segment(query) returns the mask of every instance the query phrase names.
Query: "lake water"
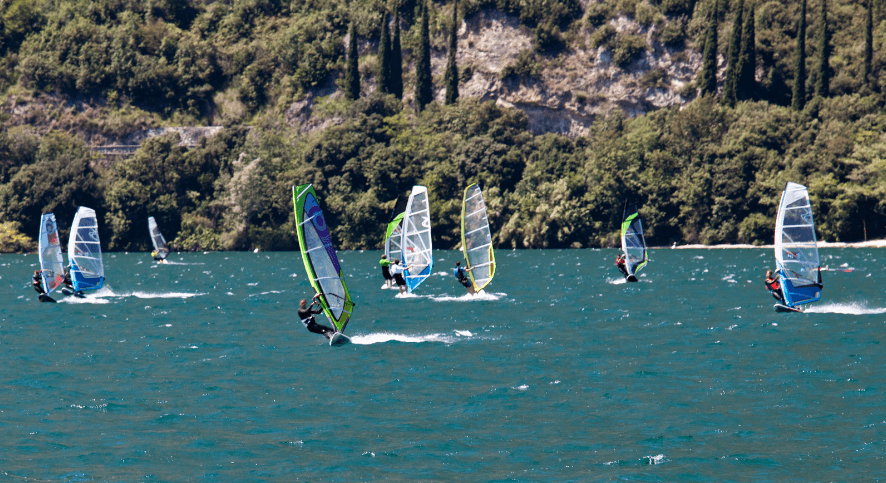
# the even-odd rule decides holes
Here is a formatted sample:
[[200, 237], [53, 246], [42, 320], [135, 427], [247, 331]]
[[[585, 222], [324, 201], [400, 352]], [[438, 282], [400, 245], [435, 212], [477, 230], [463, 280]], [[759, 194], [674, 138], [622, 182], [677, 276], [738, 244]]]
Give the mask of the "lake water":
[[697, 481], [874, 480], [886, 474], [886, 375], [886, 298], [885, 249], [823, 249], [825, 264], [859, 268], [852, 272], [824, 272], [823, 300], [803, 314], [776, 314], [761, 280], [773, 263], [772, 249], [652, 250], [640, 283], [625, 284], [614, 266], [615, 250], [497, 251], [497, 275], [485, 294], [471, 299], [450, 273], [459, 252], [435, 251], [435, 275], [408, 298], [380, 288], [379, 252], [345, 252], [340, 255], [356, 307], [347, 331], [355, 343], [335, 349], [303, 327], [294, 313], [299, 299], [312, 294], [297, 253], [237, 253], [173, 254], [169, 265], [157, 266], [147, 254], [105, 253], [107, 287], [83, 300], [62, 297], [59, 304], [40, 304], [29, 286], [37, 256], [0, 255], [0, 469], [12, 482], [27, 479], [62, 481], [455, 481]]

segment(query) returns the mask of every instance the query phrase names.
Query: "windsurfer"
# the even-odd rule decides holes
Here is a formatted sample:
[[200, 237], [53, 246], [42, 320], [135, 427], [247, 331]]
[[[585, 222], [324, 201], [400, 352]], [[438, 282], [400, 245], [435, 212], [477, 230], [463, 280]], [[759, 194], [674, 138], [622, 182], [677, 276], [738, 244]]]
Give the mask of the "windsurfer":
[[306, 299], [302, 299], [299, 306], [298, 315], [302, 322], [310, 332], [324, 335], [327, 339], [331, 339], [335, 331], [329, 327], [316, 323], [314, 315], [322, 313], [322, 307], [318, 307], [317, 309], [313, 309], [314, 305], [320, 305], [320, 302], [317, 300], [320, 294], [315, 294], [309, 307], [307, 304]]
[[626, 268], [626, 262], [622, 253], [617, 255], [616, 263], [615, 263], [620, 272], [622, 273], [626, 279], [629, 275]]
[[64, 279], [63, 283], [65, 287], [73, 291], [73, 285], [70, 272], [70, 265], [69, 265], [65, 267], [64, 274]]
[[766, 279], [764, 283], [774, 298], [775, 297], [780, 303], [784, 304], [785, 302], [783, 293], [779, 281], [774, 277], [771, 270], [767, 270], [766, 275]]
[[402, 266], [399, 259], [395, 259], [390, 267], [390, 272], [399, 289], [399, 293], [403, 294], [406, 290], [406, 282], [403, 276], [403, 272], [409, 268]]
[[473, 283], [466, 273], [471, 271], [474, 268], [468, 268], [466, 269], [460, 265], [460, 261], [457, 261], [454, 269], [453, 270], [454, 274], [458, 280], [467, 290], [469, 294], [474, 295], [475, 291], [473, 285]]
[[39, 295], [45, 295], [45, 290], [43, 289], [42, 278], [41, 276], [42, 270], [35, 270], [33, 278], [33, 287]]
[[380, 264], [385, 282], [388, 288], [392, 288], [393, 286], [394, 277], [390, 272], [390, 268], [392, 264], [390, 260], [387, 260], [386, 254], [381, 256]]

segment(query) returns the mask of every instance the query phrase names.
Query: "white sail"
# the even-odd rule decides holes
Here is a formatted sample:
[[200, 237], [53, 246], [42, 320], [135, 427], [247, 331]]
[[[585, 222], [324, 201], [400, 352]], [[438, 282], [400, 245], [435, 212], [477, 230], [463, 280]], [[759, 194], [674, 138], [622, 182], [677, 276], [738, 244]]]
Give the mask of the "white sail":
[[60, 286], [64, 280], [64, 264], [60, 242], [58, 236], [56, 219], [52, 213], [42, 215], [39, 235], [38, 250], [44, 291], [47, 295]]
[[104, 274], [96, 214], [94, 210], [81, 206], [76, 213], [69, 238], [68, 255], [71, 266], [71, 276], [74, 289], [78, 291], [102, 288], [104, 278]]
[[471, 270], [469, 274], [476, 291], [481, 290], [493, 280], [496, 265], [492, 243], [492, 238], [484, 199], [480, 187], [473, 183], [464, 191], [461, 220], [462, 242], [463, 252], [468, 266]]
[[634, 275], [647, 264], [647, 248], [638, 211], [636, 205], [629, 205], [626, 201], [625, 206], [622, 226], [621, 231], [621, 239], [622, 249], [625, 255], [625, 267], [629, 276]]
[[775, 255], [777, 267], [782, 278], [785, 301], [788, 306], [817, 301], [820, 297], [821, 286], [820, 262], [814, 225], [812, 209], [806, 187], [792, 182], [788, 182], [782, 195], [777, 216], [775, 234]]
[[165, 259], [169, 252], [166, 241], [159, 229], [154, 217], [148, 217], [148, 226], [153, 245], [158, 257], [162, 259]]
[[427, 189], [422, 186], [414, 186], [410, 195], [403, 220], [402, 237], [401, 247], [403, 256], [402, 262], [405, 266], [404, 278], [410, 293], [430, 276], [433, 265], [431, 237], [431, 224]]

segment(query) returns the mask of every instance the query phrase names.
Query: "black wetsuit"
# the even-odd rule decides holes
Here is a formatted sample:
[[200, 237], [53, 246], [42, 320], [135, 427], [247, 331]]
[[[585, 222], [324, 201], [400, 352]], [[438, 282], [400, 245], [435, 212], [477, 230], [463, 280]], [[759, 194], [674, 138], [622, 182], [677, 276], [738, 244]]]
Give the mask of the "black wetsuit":
[[402, 274], [404, 272], [403, 271], [399, 265], [397, 265], [398, 268], [394, 270], [393, 275], [394, 280], [397, 285], [400, 286], [407, 286], [406, 282]]
[[785, 303], [783, 292], [777, 279], [767, 279], [763, 282], [767, 288], [773, 296], [775, 298], [781, 302], [782, 304]]
[[336, 331], [328, 327], [317, 323], [316, 322], [314, 316], [316, 314], [322, 313], [322, 308], [318, 308], [312, 311], [310, 306], [306, 308], [298, 310], [298, 315], [301, 321], [310, 332], [321, 334], [330, 339], [335, 332]]
[[38, 274], [34, 276], [33, 280], [33, 287], [37, 292], [40, 296], [45, 294], [45, 290], [43, 289], [42, 282], [42, 277]]
[[473, 285], [470, 279], [466, 274], [466, 272], [464, 268], [460, 266], [456, 266], [454, 270], [455, 275], [460, 283], [467, 288], [471, 288]]
[[626, 279], [629, 275], [627, 271], [625, 262], [622, 260], [617, 260], [616, 263], [617, 268], [618, 268]]

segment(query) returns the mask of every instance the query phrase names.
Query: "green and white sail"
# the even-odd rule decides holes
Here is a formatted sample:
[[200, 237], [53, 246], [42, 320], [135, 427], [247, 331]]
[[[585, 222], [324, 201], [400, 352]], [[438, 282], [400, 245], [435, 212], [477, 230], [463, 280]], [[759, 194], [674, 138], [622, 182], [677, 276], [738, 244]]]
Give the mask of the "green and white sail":
[[39, 235], [38, 248], [39, 258], [43, 288], [47, 296], [64, 282], [64, 265], [62, 251], [58, 235], [56, 219], [52, 213], [42, 215]]
[[471, 184], [464, 192], [461, 217], [461, 227], [462, 247], [467, 266], [472, 271], [468, 272], [473, 284], [474, 290], [479, 292], [491, 282], [494, 276], [496, 265], [492, 243], [492, 239], [485, 202], [480, 187], [476, 184]]
[[311, 285], [320, 296], [319, 301], [326, 316], [337, 331], [343, 332], [352, 314], [354, 304], [349, 294], [325, 218], [317, 200], [317, 195], [311, 184], [293, 187], [293, 200], [299, 245], [308, 278]]
[[636, 205], [629, 205], [626, 201], [625, 205], [623, 222], [621, 228], [621, 237], [622, 249], [625, 255], [625, 267], [629, 276], [634, 275], [647, 264], [647, 248], [639, 215]]

